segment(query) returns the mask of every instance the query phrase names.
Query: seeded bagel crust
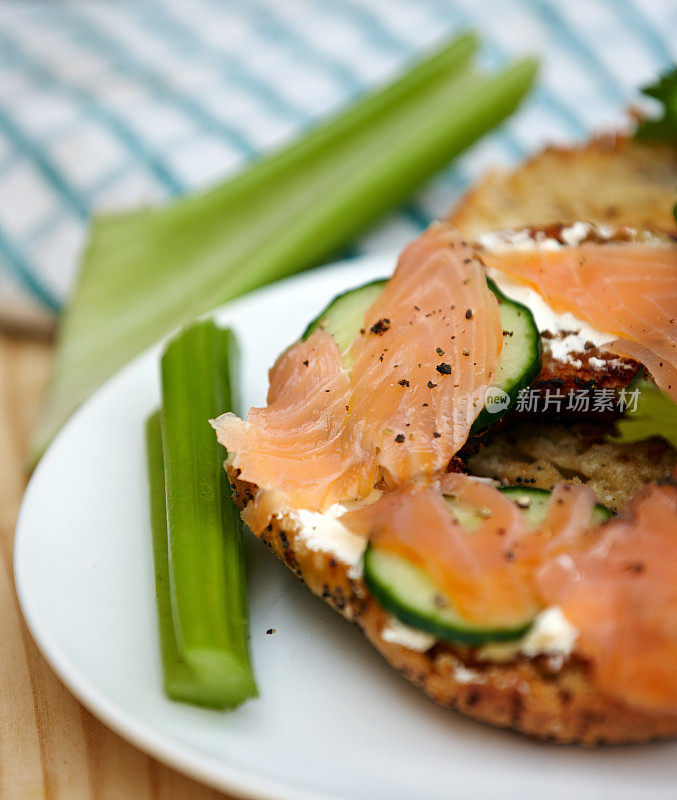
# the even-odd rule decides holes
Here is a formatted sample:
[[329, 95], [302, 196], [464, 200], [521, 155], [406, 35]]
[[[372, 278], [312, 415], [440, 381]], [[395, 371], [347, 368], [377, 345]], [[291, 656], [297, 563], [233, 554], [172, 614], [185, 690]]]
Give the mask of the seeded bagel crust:
[[[348, 576], [349, 567], [328, 553], [309, 549], [291, 520], [273, 517], [261, 536], [272, 552], [292, 570], [309, 588], [347, 619], [357, 624], [370, 642], [393, 667], [438, 704], [451, 707], [472, 718], [545, 740], [586, 745], [633, 743], [677, 736], [677, 715], [657, 715], [630, 708], [620, 700], [600, 692], [596, 686], [590, 663], [575, 653], [558, 669], [546, 655], [533, 658], [521, 656], [510, 662], [478, 661], [473, 648], [438, 642], [425, 653], [383, 640], [382, 632], [389, 623], [389, 616], [373, 598], [362, 579]], [[227, 467], [236, 503], [242, 511], [258, 492], [257, 487], [238, 478], [237, 470]]]

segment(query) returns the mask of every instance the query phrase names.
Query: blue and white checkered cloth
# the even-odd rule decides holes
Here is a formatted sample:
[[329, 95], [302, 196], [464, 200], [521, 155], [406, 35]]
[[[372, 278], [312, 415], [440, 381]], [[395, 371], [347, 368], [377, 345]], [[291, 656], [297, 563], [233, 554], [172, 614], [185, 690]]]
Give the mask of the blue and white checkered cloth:
[[314, 120], [340, 108], [368, 87], [390, 78], [405, 62], [461, 29], [473, 27], [484, 37], [483, 61], [491, 67], [526, 52], [540, 53], [544, 67], [540, 87], [511, 122], [479, 144], [426, 186], [404, 207], [355, 244], [356, 253], [400, 245], [434, 217], [446, 211], [465, 186], [489, 165], [513, 163], [547, 141], [579, 141], [593, 131], [624, 124], [626, 105], [637, 99], [637, 88], [668, 67], [677, 55], [677, 0], [61, 0], [5, 0], [0, 5], [0, 321], [36, 326], [50, 325], [69, 294], [91, 213], [155, 203], [202, 188], [231, 174], [261, 152], [279, 146]]

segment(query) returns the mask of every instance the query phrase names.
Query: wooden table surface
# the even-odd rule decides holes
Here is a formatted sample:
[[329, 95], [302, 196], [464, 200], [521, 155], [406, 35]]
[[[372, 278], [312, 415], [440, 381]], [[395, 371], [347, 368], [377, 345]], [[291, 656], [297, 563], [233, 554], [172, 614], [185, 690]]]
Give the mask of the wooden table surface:
[[65, 689], [37, 650], [21, 617], [14, 590], [12, 564], [12, 544], [15, 523], [26, 481], [24, 468], [31, 429], [37, 417], [49, 370], [52, 349], [50, 343], [0, 335], [0, 557], [2, 564], [0, 579], [0, 784], [0, 800], [179, 800], [216, 800], [225, 796], [195, 783], [141, 753], [102, 725]]

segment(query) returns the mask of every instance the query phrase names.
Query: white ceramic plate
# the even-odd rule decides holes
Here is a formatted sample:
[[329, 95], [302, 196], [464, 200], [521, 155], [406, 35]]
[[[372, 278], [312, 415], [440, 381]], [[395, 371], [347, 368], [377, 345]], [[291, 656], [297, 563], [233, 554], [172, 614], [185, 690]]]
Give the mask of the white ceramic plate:
[[[157, 368], [159, 345], [132, 362], [94, 395], [63, 429], [33, 475], [20, 516], [15, 551], [15, 573], [22, 608], [37, 644], [64, 682], [90, 710], [124, 737], [168, 764], [218, 788], [254, 798], [389, 800], [504, 798], [561, 800], [675, 798], [676, 744], [592, 750], [538, 744], [510, 733], [491, 729], [435, 706], [385, 664], [355, 629], [313, 596], [251, 536], [251, 632], [254, 661], [261, 697], [230, 713], [213, 712], [171, 702], [162, 694], [155, 626], [154, 596], [143, 438], [143, 421], [159, 401]], [[375, 257], [306, 274], [254, 294], [219, 310], [215, 319], [236, 329], [242, 346], [243, 391], [245, 406], [264, 403], [268, 368], [281, 349], [298, 336], [306, 324], [337, 292], [392, 271], [393, 257]]]

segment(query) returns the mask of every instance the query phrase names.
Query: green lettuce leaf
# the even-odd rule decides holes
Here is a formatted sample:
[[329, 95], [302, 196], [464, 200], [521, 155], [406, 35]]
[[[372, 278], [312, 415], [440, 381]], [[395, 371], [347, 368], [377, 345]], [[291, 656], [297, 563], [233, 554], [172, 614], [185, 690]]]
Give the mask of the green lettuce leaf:
[[647, 119], [641, 122], [635, 134], [636, 138], [647, 141], [677, 142], [677, 66], [663, 74], [656, 83], [642, 88], [643, 93], [659, 101], [663, 107], [661, 116]]
[[[630, 443], [640, 441], [657, 436], [662, 438], [677, 448], [677, 406], [667, 394], [663, 393], [655, 384], [643, 379], [633, 382], [627, 391], [629, 405], [623, 416], [617, 423], [617, 435], [610, 440], [619, 443]], [[632, 395], [634, 391], [638, 391], [636, 404], [632, 404]]]

